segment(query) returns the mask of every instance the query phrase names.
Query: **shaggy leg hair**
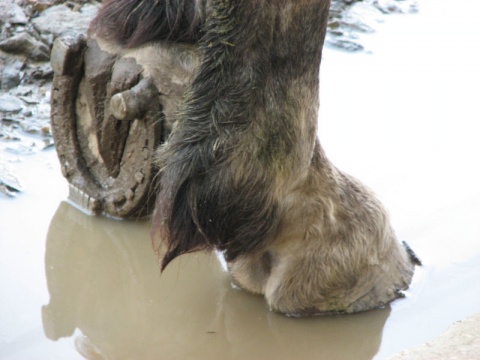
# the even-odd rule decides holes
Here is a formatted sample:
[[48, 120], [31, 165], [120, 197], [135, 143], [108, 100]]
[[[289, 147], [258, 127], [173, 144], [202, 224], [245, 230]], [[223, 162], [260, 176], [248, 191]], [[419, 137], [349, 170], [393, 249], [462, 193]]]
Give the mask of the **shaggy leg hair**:
[[90, 25], [90, 32], [94, 32], [98, 36], [106, 40], [111, 40], [127, 48], [135, 48], [148, 42], [163, 39], [193, 43], [197, 42], [201, 36], [199, 30], [205, 20], [205, 4], [207, 0], [106, 0]]
[[[182, 253], [208, 248], [216, 248], [223, 251], [227, 261], [232, 261], [242, 254], [250, 254], [264, 247], [275, 238], [281, 219], [278, 192], [298, 170], [308, 167], [314, 147], [318, 90], [318, 73], [329, 2], [310, 1], [290, 2], [278, 1], [210, 1], [211, 9], [200, 45], [203, 51], [203, 62], [180, 110], [177, 126], [166, 144], [159, 152], [159, 161], [161, 168], [161, 189], [158, 200], [156, 222], [162, 239], [167, 239], [169, 248], [162, 262], [162, 268]], [[305, 32], [304, 27], [312, 29], [312, 34]]]
[[246, 290], [264, 295], [272, 309], [289, 314], [303, 315], [360, 311], [381, 306], [400, 296], [410, 283], [414, 269], [414, 260], [396, 238], [384, 209], [372, 193], [355, 179], [339, 171], [327, 159], [316, 137], [319, 90], [318, 77], [329, 7], [329, 0], [174, 0], [166, 1], [117, 0], [107, 2], [94, 23], [94, 30], [102, 37], [129, 46], [139, 46], [146, 42], [163, 38], [180, 41], [198, 42], [202, 56], [202, 61], [178, 111], [174, 128], [166, 143], [158, 151], [161, 184], [152, 226], [167, 250], [162, 254], [162, 270], [177, 256], [198, 250], [215, 249], [223, 252], [235, 282]]

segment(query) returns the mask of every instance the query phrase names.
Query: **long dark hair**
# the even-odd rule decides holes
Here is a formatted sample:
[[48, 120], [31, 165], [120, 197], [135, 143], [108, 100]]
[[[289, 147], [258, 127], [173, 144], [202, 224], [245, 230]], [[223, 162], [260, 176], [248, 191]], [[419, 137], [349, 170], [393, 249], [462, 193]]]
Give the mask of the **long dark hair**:
[[106, 0], [90, 25], [90, 31], [104, 39], [114, 41], [127, 48], [134, 48], [151, 41], [164, 39], [192, 43], [197, 42], [201, 35], [200, 30], [205, 18], [205, 4], [207, 0]]

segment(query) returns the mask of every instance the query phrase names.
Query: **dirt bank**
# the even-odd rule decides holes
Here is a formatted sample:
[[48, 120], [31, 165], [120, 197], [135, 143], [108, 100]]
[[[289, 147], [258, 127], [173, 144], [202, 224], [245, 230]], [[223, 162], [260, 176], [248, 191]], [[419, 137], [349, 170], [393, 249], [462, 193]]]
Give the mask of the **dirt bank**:
[[468, 360], [477, 359], [480, 355], [480, 313], [453, 324], [444, 334], [443, 334], [432, 341], [404, 351], [389, 358], [389, 360], [424, 360], [447, 359]]

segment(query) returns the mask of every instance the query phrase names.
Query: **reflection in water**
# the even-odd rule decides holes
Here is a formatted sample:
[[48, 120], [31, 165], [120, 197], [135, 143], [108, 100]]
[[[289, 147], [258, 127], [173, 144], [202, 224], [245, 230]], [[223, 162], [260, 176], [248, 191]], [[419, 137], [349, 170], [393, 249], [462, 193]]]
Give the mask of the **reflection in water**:
[[390, 308], [354, 315], [298, 319], [289, 318], [269, 312], [262, 297], [253, 296], [230, 286], [228, 275], [223, 272], [215, 257], [204, 254], [187, 255], [172, 263], [161, 276], [151, 247], [146, 223], [122, 222], [88, 216], [66, 203], [62, 203], [52, 221], [48, 233], [45, 262], [50, 301], [42, 310], [44, 331], [50, 340], [74, 336], [77, 349], [85, 358], [92, 359], [341, 359], [372, 359], [380, 346], [383, 327], [390, 312]]

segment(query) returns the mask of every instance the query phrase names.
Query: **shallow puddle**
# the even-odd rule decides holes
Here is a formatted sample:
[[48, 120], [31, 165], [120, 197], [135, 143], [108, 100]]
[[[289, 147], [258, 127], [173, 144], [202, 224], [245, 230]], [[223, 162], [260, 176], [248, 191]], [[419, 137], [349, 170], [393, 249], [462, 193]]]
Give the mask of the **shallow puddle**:
[[[270, 312], [263, 299], [234, 288], [214, 255], [192, 254], [176, 260], [161, 274], [150, 244], [148, 222], [121, 221], [89, 216], [66, 202], [67, 184], [62, 178], [54, 151], [50, 150], [28, 157], [17, 163], [12, 155], [1, 155], [12, 163], [25, 191], [15, 199], [0, 198], [0, 359], [265, 359], [383, 359], [403, 349], [429, 340], [443, 332], [449, 325], [480, 310], [480, 171], [479, 112], [480, 76], [477, 66], [480, 62], [479, 44], [473, 41], [480, 28], [469, 6], [480, 7], [472, 2], [458, 0], [453, 11], [446, 0], [423, 0], [418, 15], [391, 16], [370, 40], [373, 54], [348, 54], [326, 49], [322, 67], [320, 139], [332, 161], [341, 168], [361, 179], [378, 193], [388, 209], [400, 239], [407, 241], [424, 261], [424, 267], [418, 268], [408, 296], [384, 309], [353, 315], [299, 319], [286, 317]], [[443, 25], [452, 12], [462, 14], [459, 26], [446, 29]]]
[[186, 256], [172, 264], [161, 277], [153, 257], [145, 224], [133, 224], [88, 217], [63, 202], [53, 218], [47, 238], [45, 263], [50, 299], [48, 305], [42, 307], [43, 324], [47, 337], [52, 340], [72, 336], [77, 328], [81, 333], [74, 334], [77, 350], [88, 358], [95, 358], [96, 352], [103, 358], [137, 358], [216, 359], [224, 358], [277, 359], [316, 358], [332, 359], [335, 355], [345, 358], [370, 359], [379, 349], [383, 326], [391, 310], [387, 309], [366, 314], [318, 319], [292, 319], [269, 312], [262, 298], [245, 293], [230, 286], [229, 278], [215, 257], [203, 254]]

